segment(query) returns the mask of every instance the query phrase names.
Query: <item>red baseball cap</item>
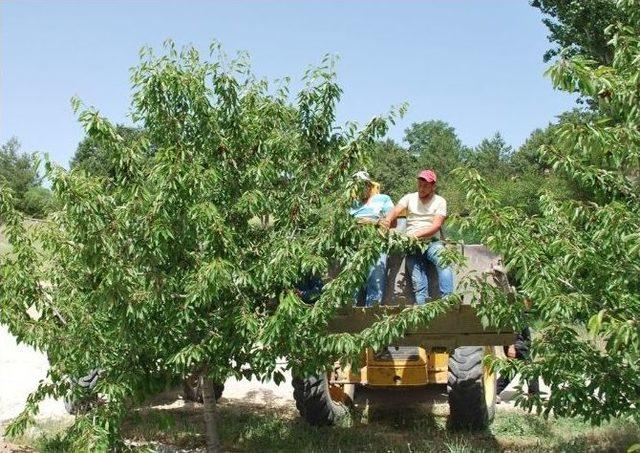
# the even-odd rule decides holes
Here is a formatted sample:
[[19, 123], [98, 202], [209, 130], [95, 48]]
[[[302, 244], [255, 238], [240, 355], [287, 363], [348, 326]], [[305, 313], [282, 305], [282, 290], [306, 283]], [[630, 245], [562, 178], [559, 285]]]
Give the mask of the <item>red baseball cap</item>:
[[437, 179], [436, 173], [433, 170], [427, 169], [420, 171], [417, 177], [417, 178], [426, 180], [428, 182], [436, 183]]

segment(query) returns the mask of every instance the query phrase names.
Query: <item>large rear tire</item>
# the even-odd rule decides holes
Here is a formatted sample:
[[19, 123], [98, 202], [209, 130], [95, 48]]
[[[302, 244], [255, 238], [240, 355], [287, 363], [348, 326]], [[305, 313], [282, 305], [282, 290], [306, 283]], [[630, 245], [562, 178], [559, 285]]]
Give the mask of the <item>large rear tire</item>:
[[483, 365], [483, 357], [488, 354], [494, 355], [493, 348], [478, 346], [463, 346], [456, 349], [449, 357], [448, 396], [450, 412], [448, 424], [451, 429], [458, 430], [484, 430], [489, 426], [495, 416], [496, 394], [496, 375]]
[[63, 399], [64, 405], [67, 412], [72, 415], [77, 415], [84, 414], [88, 412], [99, 403], [100, 399], [93, 391], [100, 376], [100, 369], [95, 369], [90, 371], [87, 375], [75, 380], [71, 380], [71, 391]]
[[310, 425], [317, 426], [327, 426], [336, 424], [339, 420], [349, 416], [351, 399], [348, 394], [344, 392], [340, 386], [330, 386], [326, 376], [320, 376], [318, 377], [308, 377], [304, 379], [297, 378], [293, 378], [292, 382], [294, 389], [294, 398], [296, 402], [296, 406], [302, 416]]

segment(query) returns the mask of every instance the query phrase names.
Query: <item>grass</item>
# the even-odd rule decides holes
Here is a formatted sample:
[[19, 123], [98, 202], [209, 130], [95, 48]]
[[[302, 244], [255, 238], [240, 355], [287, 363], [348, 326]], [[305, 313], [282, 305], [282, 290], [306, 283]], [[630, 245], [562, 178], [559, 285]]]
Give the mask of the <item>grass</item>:
[[[368, 423], [355, 422], [352, 426], [318, 428], [307, 425], [291, 407], [270, 408], [263, 406], [223, 400], [220, 405], [220, 432], [225, 451], [236, 452], [406, 452], [432, 452], [467, 453], [504, 451], [513, 452], [579, 452], [624, 451], [631, 445], [640, 441], [640, 427], [618, 420], [599, 427], [594, 427], [575, 419], [560, 418], [547, 421], [534, 415], [512, 410], [499, 411], [490, 429], [480, 433], [452, 433], [446, 429], [446, 416], [414, 408], [378, 408], [370, 412]], [[175, 408], [144, 408], [131, 412], [123, 424], [123, 432], [126, 438], [136, 444], [159, 443], [187, 450], [204, 447], [202, 421], [198, 405]], [[44, 436], [12, 440], [17, 444], [30, 446], [37, 451], [66, 451], [54, 434], [63, 428], [59, 425], [39, 428], [38, 433], [50, 431]], [[147, 451], [144, 447], [137, 447], [137, 451]]]
[[[69, 417], [58, 419], [49, 419], [39, 420], [37, 424], [28, 428], [24, 435], [18, 438], [12, 439], [8, 439], [11, 448], [7, 447], [7, 451], [16, 452], [30, 452], [34, 451], [59, 452], [66, 451], [63, 444], [60, 444], [57, 439], [57, 435], [72, 424], [73, 420]], [[4, 433], [6, 425], [0, 424], [0, 436]], [[1, 436], [0, 438], [0, 452], [4, 453], [3, 446], [3, 441]]]
[[11, 249], [11, 247], [8, 242], [5, 236], [4, 232], [4, 228], [0, 225], [0, 256], [4, 254], [9, 252]]

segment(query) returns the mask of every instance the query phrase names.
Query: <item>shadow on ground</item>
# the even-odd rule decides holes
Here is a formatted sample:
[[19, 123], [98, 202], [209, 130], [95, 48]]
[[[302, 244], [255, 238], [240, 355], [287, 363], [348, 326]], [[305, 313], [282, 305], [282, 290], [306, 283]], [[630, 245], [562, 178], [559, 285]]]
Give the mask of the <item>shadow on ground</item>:
[[[445, 392], [436, 389], [429, 393], [406, 391], [364, 391], [357, 394], [355, 416], [342, 426], [326, 427], [311, 427], [302, 420], [293, 406], [250, 404], [222, 398], [219, 405], [221, 438], [227, 452], [298, 452], [443, 452], [461, 453], [506, 451], [515, 452], [579, 452], [624, 451], [632, 444], [640, 441], [640, 428], [628, 422], [615, 421], [597, 429], [575, 419], [558, 419], [548, 420], [516, 410], [499, 410], [493, 425], [485, 432], [468, 433], [452, 432], [446, 429], [447, 406]], [[144, 407], [130, 414], [124, 425], [124, 433], [127, 438], [141, 442], [156, 441], [182, 449], [195, 450], [204, 446], [201, 405], [190, 404], [179, 408]]]
[[[476, 433], [455, 433], [446, 429], [446, 397], [440, 388], [428, 393], [417, 391], [364, 391], [357, 394], [354, 417], [337, 427], [312, 427], [301, 419], [293, 404], [249, 403], [239, 400], [222, 398], [218, 404], [220, 419], [219, 428], [225, 452], [238, 452], [433, 452], [469, 453], [502, 451], [517, 452], [577, 452], [624, 451], [631, 445], [640, 441], [640, 428], [625, 421], [615, 421], [597, 429], [575, 419], [555, 419], [547, 421], [537, 416], [514, 410], [499, 410], [495, 421], [488, 431]], [[165, 392], [131, 411], [122, 424], [123, 434], [130, 444], [150, 447], [151, 451], [174, 452], [203, 451], [204, 443], [201, 405], [182, 401], [175, 392]], [[48, 444], [46, 439], [38, 442], [38, 451], [66, 451], [54, 443]]]
[[[284, 408], [272, 409], [261, 405], [243, 404], [235, 401], [230, 405], [222, 399], [219, 406], [220, 418], [220, 431], [224, 446], [229, 451], [254, 451], [269, 452], [274, 451], [337, 452], [365, 451], [370, 452], [411, 451], [456, 451], [457, 445], [467, 445], [474, 451], [495, 451], [501, 449], [491, 432], [475, 434], [469, 442], [466, 435], [449, 433], [446, 429], [446, 416], [437, 416], [421, 408], [395, 407], [390, 408], [372, 407], [365, 422], [353, 420], [343, 426], [325, 427], [311, 427], [299, 417], [296, 411]], [[124, 426], [125, 437], [138, 442], [154, 440], [183, 449], [195, 449], [204, 445], [202, 421], [198, 405], [173, 409], [145, 409], [130, 415]]]
[[[417, 389], [362, 390], [356, 393], [354, 416], [339, 426], [329, 427], [311, 427], [300, 417], [293, 404], [285, 405], [277, 404], [279, 399], [261, 394], [264, 404], [254, 404], [222, 398], [219, 403], [221, 437], [227, 451], [303, 451], [308, 452], [365, 451], [369, 452], [410, 451], [463, 451], [468, 446], [473, 451], [500, 451], [500, 446], [490, 431], [472, 435], [451, 433], [446, 428], [446, 388], [437, 388]], [[200, 404], [182, 403], [179, 408], [172, 400], [171, 394], [160, 395], [130, 414], [124, 425], [124, 433], [127, 438], [139, 443], [153, 440], [182, 449], [197, 449], [204, 445]]]

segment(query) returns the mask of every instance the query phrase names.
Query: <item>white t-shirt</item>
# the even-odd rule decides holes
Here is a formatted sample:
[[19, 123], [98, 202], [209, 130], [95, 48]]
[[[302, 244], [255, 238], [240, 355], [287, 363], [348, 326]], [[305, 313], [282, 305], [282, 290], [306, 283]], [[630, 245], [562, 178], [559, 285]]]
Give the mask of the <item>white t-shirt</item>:
[[[422, 202], [419, 197], [417, 192], [404, 195], [396, 205], [406, 209], [407, 220], [406, 235], [412, 235], [417, 233], [421, 230], [431, 227], [433, 224], [435, 215], [447, 216], [447, 205], [446, 201], [443, 197], [434, 194], [428, 202]], [[440, 238], [439, 230], [432, 236], [436, 238]]]

